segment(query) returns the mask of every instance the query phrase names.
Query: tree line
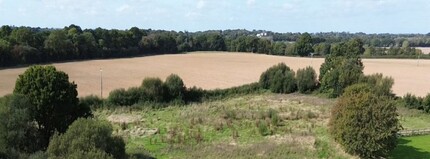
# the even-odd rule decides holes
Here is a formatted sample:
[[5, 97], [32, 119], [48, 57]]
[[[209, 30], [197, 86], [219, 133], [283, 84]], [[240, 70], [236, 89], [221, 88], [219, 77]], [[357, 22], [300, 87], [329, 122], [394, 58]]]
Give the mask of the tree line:
[[[312, 52], [316, 55], [326, 56], [339, 45], [353, 39], [360, 38], [366, 48], [365, 57], [378, 56], [414, 57], [422, 53], [418, 50], [410, 47], [419, 46], [430, 46], [430, 36], [419, 34], [370, 34], [358, 33], [354, 34], [348, 33], [278, 33], [261, 30], [213, 30], [200, 32], [153, 30], [134, 27], [125, 30], [96, 28], [97, 29], [84, 29], [74, 24], [60, 29], [17, 27], [5, 25], [0, 28], [0, 67], [5, 67], [26, 64], [32, 64], [72, 60], [77, 60], [103, 58], [114, 58], [146, 55], [180, 53], [194, 51], [215, 51], [248, 52], [276, 55], [299, 56], [310, 56]], [[261, 33], [265, 33], [264, 36], [256, 36]]]

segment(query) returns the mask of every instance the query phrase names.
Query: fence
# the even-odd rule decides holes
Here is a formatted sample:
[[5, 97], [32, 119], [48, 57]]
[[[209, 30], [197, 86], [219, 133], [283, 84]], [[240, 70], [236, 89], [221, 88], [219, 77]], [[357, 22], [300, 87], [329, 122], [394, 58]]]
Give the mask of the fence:
[[411, 136], [426, 135], [430, 134], [430, 129], [417, 129], [415, 130], [402, 130], [398, 132], [398, 135], [401, 136]]

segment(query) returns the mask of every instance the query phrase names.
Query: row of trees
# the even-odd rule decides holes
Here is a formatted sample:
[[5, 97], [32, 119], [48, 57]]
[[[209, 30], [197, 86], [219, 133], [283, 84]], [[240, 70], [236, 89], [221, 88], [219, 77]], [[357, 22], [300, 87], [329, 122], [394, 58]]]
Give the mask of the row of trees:
[[[21, 64], [29, 64], [51, 62], [67, 60], [74, 60], [100, 58], [112, 58], [156, 54], [176, 53], [194, 51], [218, 51], [249, 52], [278, 55], [303, 56], [309, 56], [311, 52], [321, 55], [326, 55], [330, 53], [332, 48], [355, 38], [359, 37], [368, 48], [367, 55], [416, 55], [420, 52], [409, 47], [414, 46], [430, 46], [430, 37], [423, 35], [399, 35], [395, 36], [391, 34], [374, 35], [341, 33], [316, 33], [312, 34], [304, 33], [285, 33], [285, 34], [261, 31], [233, 30], [196, 32], [192, 33], [186, 31], [182, 32], [145, 29], [140, 29], [135, 27], [125, 30], [121, 30], [113, 29], [109, 30], [101, 28], [82, 30], [78, 25], [71, 25], [62, 29], [50, 29], [23, 27], [13, 27], [5, 25], [0, 28], [0, 67], [13, 66]], [[392, 40], [388, 42], [379, 42], [379, 38], [387, 38]], [[268, 34], [264, 37], [257, 37], [256, 34], [264, 32]], [[387, 51], [380, 47], [391, 47]], [[420, 39], [418, 44], [416, 39]]]

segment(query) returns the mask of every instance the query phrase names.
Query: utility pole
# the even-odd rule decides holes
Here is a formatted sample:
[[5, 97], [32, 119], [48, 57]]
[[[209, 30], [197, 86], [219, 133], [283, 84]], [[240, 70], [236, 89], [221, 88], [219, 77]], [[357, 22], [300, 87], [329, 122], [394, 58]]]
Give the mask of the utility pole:
[[101, 67], [100, 69], [100, 95], [102, 99], [103, 97], [103, 71]]

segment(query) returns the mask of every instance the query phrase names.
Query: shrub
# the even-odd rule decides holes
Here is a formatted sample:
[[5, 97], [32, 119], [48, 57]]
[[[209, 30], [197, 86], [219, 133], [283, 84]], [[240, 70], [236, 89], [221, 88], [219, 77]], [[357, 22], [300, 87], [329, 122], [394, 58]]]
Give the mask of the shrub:
[[116, 89], [112, 91], [109, 93], [108, 102], [114, 105], [125, 106], [125, 105], [129, 105], [129, 102], [127, 100], [127, 93], [125, 89], [123, 88], [119, 88], [121, 89]]
[[164, 85], [166, 86], [168, 94], [168, 99], [171, 100], [176, 100], [183, 101], [186, 88], [182, 80], [179, 76], [175, 74], [172, 74], [167, 77], [165, 82]]
[[161, 79], [157, 78], [145, 78], [142, 82], [141, 88], [145, 96], [144, 100], [143, 98], [142, 100], [154, 102], [165, 102], [166, 100], [166, 89]]
[[424, 98], [422, 102], [423, 108], [425, 112], [430, 113], [430, 94], [427, 94]]
[[205, 93], [206, 92], [202, 89], [194, 86], [190, 88], [187, 88], [184, 95], [184, 100], [187, 102], [200, 102], [202, 99]]
[[81, 97], [79, 101], [81, 105], [85, 105], [87, 107], [94, 108], [98, 108], [102, 106], [103, 104], [103, 99], [102, 99], [99, 97], [95, 95], [88, 95], [90, 96]]
[[259, 84], [260, 82], [261, 87], [265, 89], [268, 89], [275, 93], [291, 93], [297, 90], [295, 75], [294, 71], [293, 71], [287, 66], [283, 63], [280, 63], [274, 66], [273, 66], [261, 74]]
[[309, 66], [304, 69], [299, 69], [297, 72], [297, 86], [300, 93], [309, 93], [314, 90], [317, 86], [318, 83], [316, 78], [317, 76], [315, 70], [311, 67]]
[[418, 97], [416, 97], [416, 96], [409, 93], [407, 93], [403, 98], [403, 99], [405, 106], [406, 107], [412, 109], [416, 109], [423, 110], [422, 104], [423, 100], [422, 98]]
[[329, 123], [329, 131], [334, 138], [348, 153], [359, 156], [362, 158], [374, 158], [385, 157], [389, 152], [395, 148], [397, 137], [396, 135], [400, 126], [397, 117], [397, 110], [390, 97], [377, 95], [368, 84], [356, 84], [347, 88], [336, 104], [332, 109], [332, 113]]
[[394, 97], [394, 95], [391, 90], [394, 83], [394, 79], [390, 77], [382, 77], [384, 76], [380, 73], [370, 75], [364, 76], [363, 75], [359, 82], [369, 84], [372, 88], [374, 92], [375, 93], [379, 95], [391, 96]]
[[88, 158], [88, 156], [98, 158], [100, 157], [105, 158], [126, 158], [125, 149], [125, 144], [122, 138], [118, 137], [112, 136], [112, 127], [109, 123], [105, 122], [98, 121], [91, 119], [79, 119], [74, 122], [64, 134], [58, 135], [59, 134], [54, 135], [50, 143], [46, 152], [49, 158]]
[[111, 104], [121, 106], [130, 106], [139, 102], [143, 97], [143, 90], [137, 87], [132, 87], [127, 90], [126, 90], [122, 88], [111, 91], [108, 98], [108, 102]]

